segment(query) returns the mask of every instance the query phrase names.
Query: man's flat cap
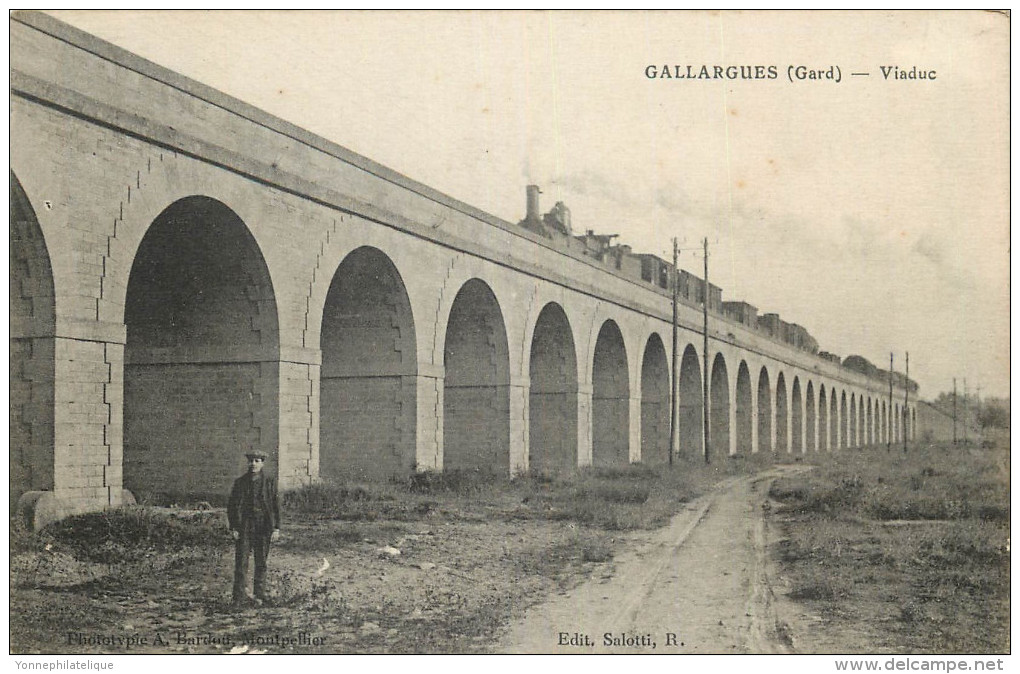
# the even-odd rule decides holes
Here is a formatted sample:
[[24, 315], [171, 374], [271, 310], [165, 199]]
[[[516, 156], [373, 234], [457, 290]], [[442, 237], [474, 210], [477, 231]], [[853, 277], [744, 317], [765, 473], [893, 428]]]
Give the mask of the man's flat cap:
[[264, 461], [269, 457], [266, 452], [259, 450], [250, 450], [244, 455], [249, 459], [260, 459]]

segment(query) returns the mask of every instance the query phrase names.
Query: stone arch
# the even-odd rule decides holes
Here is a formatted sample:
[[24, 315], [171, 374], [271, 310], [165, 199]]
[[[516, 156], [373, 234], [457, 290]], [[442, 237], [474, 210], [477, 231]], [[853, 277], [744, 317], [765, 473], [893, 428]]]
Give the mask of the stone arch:
[[711, 453], [712, 457], [728, 456], [730, 445], [729, 394], [728, 373], [726, 364], [722, 353], [717, 353], [713, 361], [711, 373], [709, 398], [710, 404], [709, 412]]
[[885, 431], [885, 437], [886, 443], [892, 443], [892, 413], [892, 404], [887, 404], [882, 406], [882, 420], [884, 421]]
[[[531, 359], [534, 352], [534, 342], [539, 320], [544, 318], [546, 322], [545, 329], [550, 327], [549, 321], [554, 320], [546, 313], [551, 312], [562, 313], [561, 317], [570, 331], [569, 335], [575, 356], [573, 367], [576, 374], [576, 386], [580, 389], [590, 375], [588, 357], [590, 345], [586, 344], [588, 331], [586, 317], [590, 307], [580, 303], [562, 288], [554, 287], [550, 288], [542, 284], [537, 284], [533, 291], [533, 306], [529, 307], [525, 318], [521, 343], [521, 376], [527, 376], [531, 370]], [[558, 330], [563, 324], [557, 320]]]
[[13, 506], [21, 495], [29, 491], [53, 490], [55, 486], [54, 459], [55, 343], [56, 313], [53, 271], [49, 253], [35, 210], [17, 177], [11, 171], [9, 196], [10, 222], [9, 310], [10, 343], [9, 428], [9, 505]]
[[816, 399], [813, 382], [809, 380], [807, 384], [805, 402], [806, 411], [805, 452], [811, 452], [817, 451], [816, 424]]
[[417, 342], [409, 298], [402, 277], [391, 259], [382, 250], [364, 245], [349, 253], [337, 267], [326, 295], [319, 334], [321, 354], [319, 434], [320, 475], [324, 477], [381, 480], [414, 470], [415, 452]]
[[895, 410], [895, 403], [888, 403], [887, 420], [887, 439], [889, 443], [895, 443], [896, 439]]
[[885, 428], [885, 443], [892, 443], [892, 406], [888, 404], [882, 404], [882, 424]]
[[908, 438], [908, 413], [905, 405], [901, 405], [899, 417], [901, 421], [900, 436], [901, 441]]
[[742, 360], [739, 365], [735, 393], [735, 417], [737, 452], [743, 454], [750, 454], [753, 449], [753, 409], [752, 390], [749, 369], [746, 362]]
[[889, 434], [887, 406], [886, 402], [883, 399], [881, 406], [881, 429], [882, 433], [880, 442], [889, 443]]
[[861, 394], [859, 404], [858, 414], [861, 427], [860, 440], [862, 447], [866, 447], [870, 445], [870, 432], [868, 419], [870, 410], [870, 398], [865, 394]]
[[127, 334], [124, 356], [124, 485], [139, 493], [219, 497], [238, 467], [240, 454], [247, 448], [262, 450], [275, 459], [278, 445], [279, 331], [275, 294], [263, 254], [245, 222], [226, 204], [206, 196], [189, 196], [173, 202], [152, 221], [138, 247], [129, 273], [124, 314]]
[[[864, 442], [864, 436], [861, 427], [863, 423], [863, 419], [865, 414], [863, 394], [855, 391], [852, 395], [852, 400], [856, 400], [856, 405], [854, 419], [857, 430], [855, 436], [856, 446], [863, 446]], [[850, 432], [855, 433], [852, 429]]]
[[799, 377], [795, 376], [793, 381], [791, 399], [791, 453], [804, 452], [803, 432], [803, 402]]
[[[415, 290], [409, 289], [413, 309], [422, 311], [422, 337], [419, 346], [419, 364], [424, 367], [428, 363], [443, 365], [448, 350], [444, 341], [451, 333], [449, 324], [455, 304], [461, 299], [460, 292], [469, 284], [481, 284], [487, 287], [487, 293], [500, 311], [500, 318], [507, 341], [508, 376], [524, 375], [524, 359], [529, 352], [525, 345], [526, 334], [529, 328], [524, 310], [513, 314], [518, 308], [514, 301], [521, 301], [520, 293], [535, 294], [535, 288], [515, 287], [501, 270], [482, 263], [468, 254], [457, 252], [443, 259], [441, 263], [446, 269], [438, 291], [426, 292], [420, 302], [415, 302]], [[426, 328], [426, 323], [432, 322], [432, 310], [435, 310], [434, 328], [430, 331]], [[431, 332], [431, 338], [425, 338], [426, 331]], [[519, 318], [522, 324], [514, 325]], [[530, 303], [531, 296], [524, 300]]]
[[848, 415], [847, 417], [848, 408], [847, 397], [845, 389], [840, 394], [839, 441], [839, 447], [846, 448], [848, 439]]
[[784, 373], [780, 372], [777, 379], [776, 392], [776, 437], [775, 450], [777, 453], [784, 452], [789, 452], [790, 447], [789, 442], [789, 407]]
[[857, 447], [857, 415], [856, 398], [855, 394], [851, 393], [850, 398], [849, 434], [848, 447]]
[[882, 430], [881, 407], [881, 401], [877, 396], [873, 401], [873, 413], [874, 417], [873, 422], [873, 436], [874, 444], [882, 444]]
[[862, 447], [867, 444], [866, 438], [865, 419], [864, 397], [863, 394], [858, 394], [857, 399], [857, 444]]
[[463, 470], [510, 475], [509, 379], [510, 373], [508, 340], [503, 315], [496, 297], [488, 284], [478, 278], [471, 278], [462, 285], [454, 298], [446, 325], [444, 347], [443, 438], [443, 470]]
[[703, 390], [700, 359], [693, 345], [688, 344], [683, 353], [680, 370], [679, 399], [679, 445], [680, 451], [690, 456], [701, 455], [703, 451]]
[[873, 436], [874, 444], [878, 445], [882, 443], [881, 426], [881, 403], [879, 399], [875, 397], [873, 407]]
[[758, 408], [758, 451], [772, 452], [772, 427], [774, 414], [772, 404], [772, 397], [769, 376], [767, 369], [764, 365], [759, 373], [757, 396]]
[[669, 398], [670, 378], [665, 348], [659, 335], [653, 332], [647, 340], [642, 361], [641, 376], [641, 462], [648, 464], [660, 464], [669, 462], [669, 447], [670, 415]]
[[861, 393], [857, 393], [857, 422], [858, 426], [857, 439], [858, 446], [863, 448], [867, 445], [865, 420], [866, 416], [865, 403], [865, 396]]
[[529, 362], [530, 380], [529, 405], [529, 470], [538, 473], [562, 473], [574, 470], [578, 464], [577, 450], [578, 420], [578, 371], [575, 345], [570, 323], [561, 305], [550, 301], [542, 309], [536, 322], [531, 341]]
[[874, 444], [873, 406], [871, 397], [869, 396], [866, 403], [866, 441], [869, 446]]
[[829, 409], [827, 404], [826, 389], [824, 384], [819, 384], [819, 391], [818, 414], [818, 450], [829, 449]]
[[627, 356], [623, 336], [616, 322], [608, 318], [603, 323], [599, 331], [594, 350], [592, 369], [592, 439], [593, 465], [597, 467], [622, 466], [629, 464], [629, 406], [630, 389]]
[[889, 437], [891, 443], [896, 443], [898, 439], [897, 432], [897, 419], [898, 405], [895, 403], [891, 403], [889, 407], [889, 424], [890, 432]]
[[830, 391], [829, 429], [829, 450], [835, 450], [839, 448], [839, 429], [840, 421], [837, 392], [834, 386]]
[[902, 440], [901, 417], [902, 419], [901, 408], [898, 402], [894, 404], [893, 425], [893, 438], [894, 442], [899, 442]]

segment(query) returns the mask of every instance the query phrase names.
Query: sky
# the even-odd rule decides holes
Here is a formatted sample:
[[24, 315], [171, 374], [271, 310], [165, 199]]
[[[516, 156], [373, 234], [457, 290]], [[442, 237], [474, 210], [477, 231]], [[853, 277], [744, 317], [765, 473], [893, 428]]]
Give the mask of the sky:
[[[722, 287], [724, 300], [743, 300], [807, 328], [825, 351], [863, 356], [885, 368], [891, 351], [902, 373], [905, 352], [924, 399], [951, 389], [953, 376], [985, 395], [1006, 396], [1009, 391], [1009, 22], [993, 12], [268, 12], [62, 12], [52, 15], [167, 68], [214, 87], [500, 218], [516, 223], [524, 216], [526, 184], [541, 185], [543, 212], [561, 200], [571, 209], [573, 229], [615, 234], [636, 250], [670, 258], [673, 236], [682, 242], [681, 266], [701, 275], [700, 240], [709, 238], [711, 281]], [[775, 66], [775, 79], [679, 79], [646, 76], [709, 66]], [[884, 78], [882, 66], [935, 74], [934, 80]], [[788, 80], [791, 65], [820, 73], [820, 79]]]

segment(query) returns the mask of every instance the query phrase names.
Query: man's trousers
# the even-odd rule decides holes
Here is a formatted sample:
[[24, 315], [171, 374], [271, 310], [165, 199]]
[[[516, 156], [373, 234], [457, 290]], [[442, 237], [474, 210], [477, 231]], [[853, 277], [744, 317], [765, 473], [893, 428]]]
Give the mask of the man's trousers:
[[233, 595], [233, 601], [243, 600], [246, 594], [248, 562], [249, 554], [254, 553], [254, 597], [265, 598], [266, 594], [266, 582], [267, 560], [271, 543], [272, 529], [268, 523], [245, 521], [239, 529], [239, 537], [235, 542], [235, 561]]

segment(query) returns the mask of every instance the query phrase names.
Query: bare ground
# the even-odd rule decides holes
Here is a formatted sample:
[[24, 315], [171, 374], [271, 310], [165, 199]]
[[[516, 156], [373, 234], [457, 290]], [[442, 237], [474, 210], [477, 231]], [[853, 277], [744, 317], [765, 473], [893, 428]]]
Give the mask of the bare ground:
[[623, 541], [611, 575], [593, 579], [534, 608], [510, 627], [499, 649], [508, 653], [790, 653], [788, 630], [775, 611], [763, 511], [771, 481], [781, 475], [805, 470], [802, 466], [779, 466], [754, 476], [729, 478], [708, 494], [692, 502], [663, 529], [630, 533]]
[[[253, 607], [236, 614], [228, 605], [232, 572], [232, 547], [226, 542], [211, 550], [172, 559], [156, 554], [146, 562], [117, 566], [79, 563], [66, 556], [19, 555], [12, 559], [11, 650], [16, 653], [215, 653], [243, 649], [276, 653], [415, 652], [475, 652], [491, 650], [492, 635], [499, 625], [540, 597], [595, 573], [602, 564], [583, 561], [573, 549], [580, 535], [569, 524], [547, 522], [431, 523], [425, 522], [354, 525], [342, 522], [305, 523], [288, 527], [285, 538], [272, 550], [270, 580], [277, 596], [272, 606]], [[401, 552], [392, 557], [378, 550], [386, 546]]]
[[[889, 518], [851, 536], [861, 517], [838, 506], [838, 529], [821, 529], [817, 515], [795, 522], [771, 493], [814, 494], [819, 477], [805, 465], [777, 465], [750, 475], [712, 472], [690, 500], [662, 481], [645, 503], [644, 473], [561, 487], [586, 504], [565, 518], [568, 501], [542, 500], [536, 491], [504, 491], [485, 498], [457, 497], [426, 508], [402, 496], [398, 515], [388, 514], [369, 502], [358, 521], [294, 515], [270, 558], [273, 604], [234, 612], [228, 606], [233, 556], [221, 511], [173, 512], [199, 540], [168, 552], [137, 550], [103, 564], [66, 546], [34, 539], [11, 556], [11, 653], [737, 653], [961, 651], [989, 652], [1003, 644], [997, 635], [986, 643], [966, 632], [961, 642], [948, 628], [965, 615], [976, 625], [1001, 622], [1003, 605], [971, 601], [976, 589], [1001, 597], [998, 560], [980, 587], [947, 574], [945, 565], [961, 550], [996, 556], [995, 523], [933, 538], [933, 544], [901, 561], [887, 551], [917, 538], [916, 533], [956, 524]], [[871, 467], [884, 509], [924, 494], [951, 469], [925, 460], [924, 466]], [[873, 479], [858, 466], [875, 462], [862, 454], [846, 479], [822, 494], [841, 494]], [[918, 554], [941, 584], [918, 584]], [[619, 531], [621, 521], [651, 527], [678, 510], [665, 527]], [[786, 554], [792, 532], [802, 541], [796, 561]], [[892, 491], [890, 475], [899, 471], [908, 491]], [[938, 507], [948, 500], [940, 490], [923, 503]], [[609, 496], [613, 509], [604, 511], [592, 495]], [[582, 524], [576, 517], [599, 516], [606, 524]], [[921, 589], [911, 603], [900, 606], [912, 587]], [[1003, 479], [990, 465], [992, 484]]]
[[613, 555], [622, 550], [625, 531], [659, 527], [688, 502], [729, 474], [746, 474], [755, 464], [740, 458], [709, 467], [700, 462], [657, 468], [635, 465], [620, 469], [590, 470], [562, 479], [528, 477], [509, 483], [466, 474], [417, 475], [407, 484], [321, 485], [286, 495], [284, 533], [270, 554], [271, 603], [234, 613], [229, 606], [233, 548], [222, 509], [141, 506], [71, 518], [35, 535], [11, 526], [11, 653], [237, 652], [300, 653], [466, 653], [498, 651], [500, 631], [546, 597], [613, 574]]

